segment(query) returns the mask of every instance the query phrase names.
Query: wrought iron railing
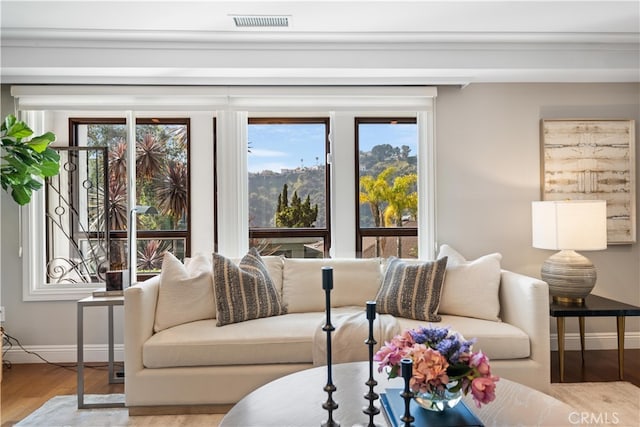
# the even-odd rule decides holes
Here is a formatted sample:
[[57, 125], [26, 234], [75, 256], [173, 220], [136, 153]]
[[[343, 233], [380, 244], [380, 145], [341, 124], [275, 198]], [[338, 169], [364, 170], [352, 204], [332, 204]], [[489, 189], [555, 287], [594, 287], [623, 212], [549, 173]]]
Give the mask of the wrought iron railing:
[[45, 185], [45, 206], [47, 282], [53, 284], [69, 284], [99, 282], [104, 281], [104, 274], [109, 268], [110, 251], [109, 226], [108, 151], [108, 147], [56, 147], [60, 157], [60, 174], [47, 179]]

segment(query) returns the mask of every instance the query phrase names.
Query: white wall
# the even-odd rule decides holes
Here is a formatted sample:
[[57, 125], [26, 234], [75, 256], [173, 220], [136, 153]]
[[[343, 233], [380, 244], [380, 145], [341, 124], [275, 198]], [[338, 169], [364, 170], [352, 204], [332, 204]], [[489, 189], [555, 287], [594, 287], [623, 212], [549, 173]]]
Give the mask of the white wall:
[[[540, 200], [540, 119], [561, 118], [619, 118], [636, 120], [636, 164], [638, 160], [640, 137], [640, 84], [473, 84], [463, 89], [452, 87], [439, 87], [436, 111], [437, 171], [437, 198], [438, 242], [452, 245], [470, 259], [494, 251], [502, 252], [504, 268], [538, 277], [541, 263], [554, 252], [531, 248], [530, 201]], [[586, 253], [598, 269], [598, 280], [593, 293], [640, 306], [639, 244], [610, 246], [607, 250]], [[615, 345], [615, 318], [592, 318], [586, 320], [586, 332], [592, 334], [590, 346]], [[640, 346], [640, 318], [627, 318], [627, 345]], [[570, 319], [567, 323], [567, 333], [574, 334], [577, 330], [577, 322]], [[552, 331], [555, 332], [555, 319], [551, 319]], [[636, 212], [640, 197], [636, 194]]]
[[[462, 89], [457, 87], [439, 87], [436, 103], [437, 183], [437, 230], [439, 243], [449, 243], [470, 259], [496, 250], [503, 254], [503, 266], [508, 269], [539, 277], [539, 267], [551, 252], [531, 248], [530, 201], [540, 199], [539, 122], [541, 118], [628, 118], [637, 120], [636, 129], [640, 128], [640, 84], [631, 84], [473, 84]], [[7, 330], [24, 344], [53, 356], [63, 357], [75, 345], [76, 311], [74, 302], [22, 302], [22, 282], [20, 260], [17, 255], [18, 229], [17, 225], [18, 209], [4, 192], [2, 198], [1, 287], [3, 303], [7, 312]], [[594, 293], [640, 305], [640, 252], [637, 244], [611, 247], [605, 251], [588, 253], [598, 268], [599, 278]], [[615, 321], [611, 319], [587, 319], [588, 345], [615, 348]], [[86, 343], [100, 345], [106, 343], [106, 314], [90, 308], [86, 313]], [[640, 319], [629, 318], [627, 322], [628, 346], [640, 347]], [[6, 99], [6, 87], [2, 87], [3, 115], [13, 106]], [[199, 220], [206, 223], [207, 209], [211, 208], [208, 200], [199, 214]], [[212, 158], [209, 147], [198, 147], [203, 160]], [[116, 310], [116, 328], [122, 328], [121, 312]], [[569, 334], [576, 331], [577, 327], [570, 320], [567, 325]], [[209, 251], [209, 247], [203, 243], [193, 250]], [[195, 231], [212, 235], [212, 229]], [[116, 343], [122, 343], [122, 334], [117, 334]], [[640, 138], [636, 134], [636, 147]]]

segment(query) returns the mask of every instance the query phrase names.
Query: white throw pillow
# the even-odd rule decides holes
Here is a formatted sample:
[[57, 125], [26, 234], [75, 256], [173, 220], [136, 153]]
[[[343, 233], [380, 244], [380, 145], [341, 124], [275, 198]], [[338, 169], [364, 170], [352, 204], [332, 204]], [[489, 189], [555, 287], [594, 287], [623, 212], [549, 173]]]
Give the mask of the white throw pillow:
[[163, 260], [154, 328], [156, 332], [181, 324], [199, 320], [216, 318], [212, 273], [212, 262], [209, 256], [198, 254], [191, 258], [187, 267], [172, 254], [167, 251]]
[[364, 309], [366, 302], [375, 299], [382, 280], [382, 273], [380, 267], [381, 260], [376, 258], [366, 259], [295, 259], [285, 258], [283, 274], [283, 301], [289, 313], [302, 312], [320, 312], [325, 310], [325, 292], [322, 286], [322, 266], [329, 266], [333, 268], [333, 288], [331, 292], [331, 307], [354, 306], [360, 306]]
[[500, 310], [499, 291], [501, 276], [501, 254], [495, 253], [483, 256], [472, 261], [467, 261], [463, 256], [448, 245], [444, 244], [440, 247], [438, 258], [448, 257], [446, 272], [438, 313], [463, 316], [495, 321], [502, 321], [499, 317]]

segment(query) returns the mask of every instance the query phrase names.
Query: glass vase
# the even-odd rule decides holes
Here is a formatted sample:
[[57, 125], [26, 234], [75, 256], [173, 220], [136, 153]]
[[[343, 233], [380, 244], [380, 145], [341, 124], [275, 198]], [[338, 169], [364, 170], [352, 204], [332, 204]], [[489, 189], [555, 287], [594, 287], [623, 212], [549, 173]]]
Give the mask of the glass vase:
[[462, 399], [462, 391], [460, 390], [453, 392], [446, 388], [436, 389], [431, 392], [423, 393], [419, 392], [415, 393], [414, 399], [418, 404], [420, 406], [428, 410], [440, 412], [446, 410], [446, 409], [455, 407]]

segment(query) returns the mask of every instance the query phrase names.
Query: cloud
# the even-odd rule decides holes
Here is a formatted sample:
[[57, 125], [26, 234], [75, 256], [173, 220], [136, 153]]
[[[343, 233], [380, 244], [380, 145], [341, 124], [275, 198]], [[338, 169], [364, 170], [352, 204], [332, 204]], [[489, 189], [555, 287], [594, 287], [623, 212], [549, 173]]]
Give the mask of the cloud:
[[[248, 158], [248, 167], [249, 171], [254, 173], [269, 170], [276, 172], [280, 172], [281, 169], [295, 167], [290, 159], [290, 153], [282, 151], [269, 149], [257, 148], [250, 148], [250, 152]], [[264, 159], [270, 159], [268, 160], [262, 160]], [[288, 162], [292, 164], [287, 164]]]
[[255, 148], [251, 147], [250, 150], [249, 158], [254, 157], [252, 156], [259, 157], [286, 157], [290, 154], [285, 152], [281, 151], [267, 149]]
[[248, 166], [249, 172], [253, 173], [257, 173], [268, 170], [279, 173], [283, 169], [292, 169], [297, 166], [288, 165], [281, 162], [262, 162], [260, 163], [250, 163]]

